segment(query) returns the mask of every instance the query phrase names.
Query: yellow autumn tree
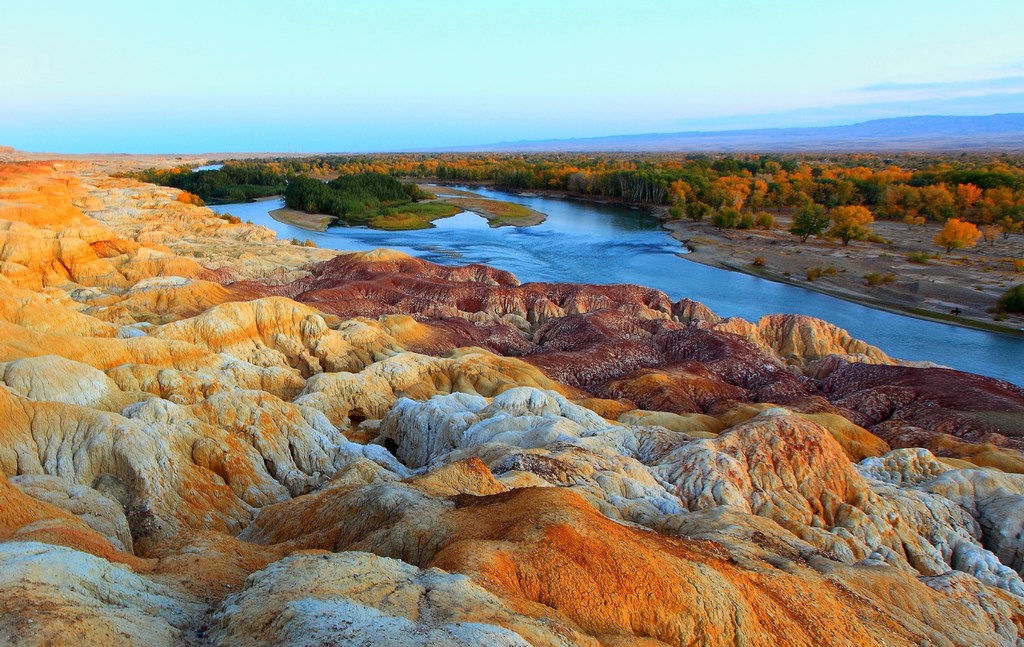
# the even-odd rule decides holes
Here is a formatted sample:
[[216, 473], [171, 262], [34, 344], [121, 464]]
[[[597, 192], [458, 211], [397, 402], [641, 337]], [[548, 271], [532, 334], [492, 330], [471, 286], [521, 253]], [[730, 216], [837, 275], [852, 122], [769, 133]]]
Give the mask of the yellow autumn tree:
[[669, 203], [673, 205], [680, 205], [684, 204], [692, 193], [692, 189], [689, 183], [682, 180], [674, 180], [669, 186], [668, 192], [669, 196]]
[[942, 230], [936, 236], [934, 240], [935, 244], [945, 247], [947, 254], [954, 249], [958, 249], [974, 247], [982, 235], [978, 228], [972, 223], [966, 222], [955, 218], [947, 221]]
[[957, 185], [955, 199], [960, 214], [962, 215], [968, 210], [982, 197], [983, 190], [971, 183]]
[[833, 224], [826, 234], [830, 237], [840, 238], [845, 246], [852, 240], [861, 240], [870, 236], [872, 232], [870, 225], [875, 220], [870, 210], [862, 206], [843, 206], [835, 209], [829, 214]]
[[982, 237], [991, 245], [994, 245], [997, 239], [1003, 232], [1003, 227], [999, 224], [991, 224], [985, 225], [981, 228]]
[[751, 191], [750, 181], [747, 178], [735, 176], [725, 176], [716, 179], [713, 185], [713, 189], [721, 195], [724, 205], [738, 209], [742, 208]]

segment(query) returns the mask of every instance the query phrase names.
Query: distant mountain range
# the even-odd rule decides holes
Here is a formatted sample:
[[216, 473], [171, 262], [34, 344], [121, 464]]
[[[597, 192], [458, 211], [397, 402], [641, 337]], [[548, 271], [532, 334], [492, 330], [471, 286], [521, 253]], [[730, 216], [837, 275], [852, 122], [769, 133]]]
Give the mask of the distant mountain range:
[[639, 134], [584, 138], [508, 142], [443, 149], [448, 151], [545, 152], [786, 152], [817, 151], [849, 152], [952, 151], [1024, 151], [1024, 112], [984, 116], [921, 116], [881, 119], [840, 126], [784, 128]]

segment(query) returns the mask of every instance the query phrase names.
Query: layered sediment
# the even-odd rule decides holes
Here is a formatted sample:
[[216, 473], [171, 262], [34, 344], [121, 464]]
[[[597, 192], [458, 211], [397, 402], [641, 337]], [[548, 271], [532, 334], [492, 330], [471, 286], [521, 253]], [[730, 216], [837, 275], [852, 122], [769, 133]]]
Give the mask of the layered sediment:
[[7, 644], [287, 645], [364, 644], [626, 645], [1019, 644], [1024, 641], [1024, 390], [999, 380], [899, 361], [821, 320], [778, 314], [753, 322], [720, 318], [704, 306], [642, 287], [520, 283], [513, 274], [485, 266], [444, 267], [389, 251], [345, 254], [290, 245], [262, 227], [227, 222], [205, 209], [178, 202], [173, 190], [116, 179], [82, 162], [13, 164], [0, 169], [0, 642]]

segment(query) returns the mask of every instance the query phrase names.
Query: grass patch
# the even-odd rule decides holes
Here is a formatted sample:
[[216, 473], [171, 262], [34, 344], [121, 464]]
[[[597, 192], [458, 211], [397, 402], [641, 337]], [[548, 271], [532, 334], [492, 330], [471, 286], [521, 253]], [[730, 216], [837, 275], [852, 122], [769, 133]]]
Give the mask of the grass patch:
[[938, 254], [928, 254], [927, 252], [919, 251], [909, 253], [905, 258], [909, 262], [919, 264], [927, 264], [932, 259], [936, 259], [940, 258]]
[[476, 213], [487, 219], [493, 227], [503, 224], [522, 225], [538, 224], [544, 220], [544, 215], [526, 206], [517, 203], [481, 198], [476, 198], [460, 196], [453, 198], [442, 198], [445, 204], [457, 206], [459, 209]]
[[390, 231], [398, 231], [423, 229], [432, 227], [432, 221], [452, 216], [463, 210], [454, 205], [440, 202], [432, 202], [430, 203], [415, 203], [394, 207], [382, 208], [379, 214], [369, 219], [366, 224], [372, 228]]

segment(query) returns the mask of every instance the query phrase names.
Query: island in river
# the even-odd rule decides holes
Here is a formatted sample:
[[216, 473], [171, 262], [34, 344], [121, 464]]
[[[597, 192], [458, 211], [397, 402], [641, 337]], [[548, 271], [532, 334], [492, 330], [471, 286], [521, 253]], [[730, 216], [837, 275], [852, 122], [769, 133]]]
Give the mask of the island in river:
[[[367, 224], [372, 228], [391, 231], [415, 230], [433, 227], [433, 221], [451, 216], [463, 211], [473, 212], [484, 218], [491, 227], [510, 226], [523, 227], [536, 225], [545, 221], [545, 214], [518, 203], [484, 197], [472, 192], [446, 186], [439, 191], [437, 186], [418, 185], [422, 191], [435, 197], [415, 203], [415, 208], [406, 212], [400, 209], [394, 213], [373, 218]], [[269, 212], [276, 221], [314, 231], [323, 232], [331, 225], [344, 225], [335, 217], [327, 214], [311, 213], [285, 207]], [[434, 208], [423, 208], [428, 205], [438, 205]]]

